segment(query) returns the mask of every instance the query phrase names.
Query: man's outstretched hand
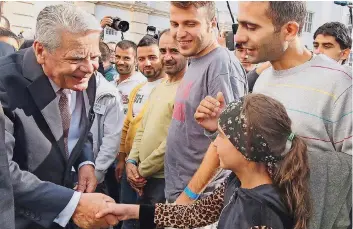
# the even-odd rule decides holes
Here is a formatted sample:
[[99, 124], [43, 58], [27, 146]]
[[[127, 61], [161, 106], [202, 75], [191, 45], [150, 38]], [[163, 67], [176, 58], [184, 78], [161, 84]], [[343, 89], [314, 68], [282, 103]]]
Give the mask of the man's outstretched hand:
[[99, 219], [103, 219], [101, 218], [106, 217], [109, 215], [113, 215], [120, 221], [132, 219], [139, 219], [139, 205], [119, 204], [112, 203], [108, 203], [108, 207], [101, 210], [96, 214], [96, 218]]
[[119, 222], [116, 216], [108, 214], [101, 218], [96, 218], [96, 214], [101, 211], [109, 207], [109, 203], [116, 203], [113, 199], [103, 194], [97, 193], [82, 193], [78, 204], [72, 217], [75, 224], [79, 227], [83, 229], [104, 228], [115, 225]]

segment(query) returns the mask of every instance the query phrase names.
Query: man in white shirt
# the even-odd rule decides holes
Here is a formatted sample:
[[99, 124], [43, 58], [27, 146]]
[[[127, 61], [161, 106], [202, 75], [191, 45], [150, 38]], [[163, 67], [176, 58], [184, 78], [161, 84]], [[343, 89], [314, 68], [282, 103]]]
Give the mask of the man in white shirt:
[[136, 71], [137, 60], [136, 57], [137, 48], [135, 43], [131, 41], [127, 40], [123, 40], [118, 43], [115, 50], [116, 66], [119, 75], [114, 82], [119, 91], [123, 101], [124, 111], [125, 116], [127, 112], [128, 98], [133, 88], [134, 88], [138, 85], [147, 81], [145, 77], [141, 73]]
[[[122, 117], [123, 121], [125, 118], [127, 113], [129, 100], [129, 95], [133, 89], [138, 85], [142, 83], [146, 82], [146, 78], [139, 72], [136, 71], [137, 60], [136, 57], [137, 47], [135, 43], [128, 40], [124, 40], [117, 43], [115, 50], [115, 66], [119, 76], [113, 77], [116, 79], [111, 82], [118, 90], [122, 100], [123, 109], [123, 113], [124, 117]], [[115, 173], [116, 163], [113, 163], [106, 172], [105, 181], [106, 186], [108, 194], [117, 202], [119, 201], [120, 186], [115, 177]], [[116, 145], [119, 145], [118, 141]]]

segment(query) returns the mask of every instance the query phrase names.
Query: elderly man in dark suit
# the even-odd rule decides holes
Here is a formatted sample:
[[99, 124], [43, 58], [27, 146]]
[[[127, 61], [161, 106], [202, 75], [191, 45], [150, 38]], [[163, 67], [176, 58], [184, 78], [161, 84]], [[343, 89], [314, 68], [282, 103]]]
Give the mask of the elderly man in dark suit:
[[[103, 227], [116, 224], [116, 220], [111, 215], [101, 221], [95, 218], [96, 212], [105, 207], [112, 199], [102, 194], [92, 193], [95, 189], [97, 183], [94, 172], [92, 145], [92, 139], [89, 130], [95, 117], [92, 107], [95, 97], [95, 80], [93, 76], [98, 67], [100, 26], [92, 15], [70, 4], [45, 7], [38, 15], [36, 29], [36, 40], [31, 48], [25, 49], [0, 59], [0, 98], [5, 114], [5, 142], [6, 152], [9, 159], [9, 169], [12, 182], [15, 206], [15, 221], [17, 229], [62, 228], [66, 227], [71, 218], [80, 228]], [[77, 191], [72, 190], [75, 185], [71, 176], [73, 167], [78, 173], [78, 180]]]

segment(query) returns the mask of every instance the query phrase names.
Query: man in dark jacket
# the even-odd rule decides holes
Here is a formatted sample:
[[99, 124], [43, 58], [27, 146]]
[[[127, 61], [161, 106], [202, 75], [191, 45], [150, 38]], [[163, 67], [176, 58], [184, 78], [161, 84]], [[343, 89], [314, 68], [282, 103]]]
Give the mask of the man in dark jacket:
[[[91, 77], [98, 68], [100, 26], [93, 16], [83, 10], [71, 5], [58, 5], [45, 7], [38, 15], [36, 29], [36, 39], [32, 48], [25, 49], [0, 59], [0, 99], [5, 113], [5, 149], [9, 163], [10, 178], [12, 182], [15, 206], [15, 217], [16, 229], [61, 228], [67, 226], [71, 218], [80, 228], [105, 227], [115, 224], [115, 220], [109, 217], [98, 221], [94, 216], [97, 210], [106, 207], [107, 202], [114, 200], [102, 194], [93, 193], [96, 187], [96, 181], [92, 147], [92, 138], [89, 131], [94, 118], [93, 106], [95, 98], [95, 78]], [[71, 171], [73, 167], [78, 173], [78, 181], [77, 190], [73, 191], [74, 185]]]

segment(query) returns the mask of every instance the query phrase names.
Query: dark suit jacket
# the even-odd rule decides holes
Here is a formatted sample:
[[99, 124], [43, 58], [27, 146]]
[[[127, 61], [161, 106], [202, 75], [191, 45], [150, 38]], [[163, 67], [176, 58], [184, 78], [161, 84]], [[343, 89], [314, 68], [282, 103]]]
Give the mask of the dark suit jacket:
[[2, 107], [0, 104], [0, 217], [0, 224], [2, 229], [15, 229], [14, 210], [14, 206], [13, 191], [11, 183], [11, 180], [9, 172], [9, 167], [8, 158], [5, 149], [5, 119]]
[[6, 57], [0, 58], [0, 100], [3, 106], [6, 122], [6, 130], [5, 135], [6, 151], [10, 161], [9, 168], [12, 181], [15, 203], [15, 220], [17, 229], [29, 229], [47, 227], [58, 227], [53, 222], [57, 215], [63, 210], [70, 200], [73, 194], [73, 182], [71, 176], [72, 165], [77, 169], [80, 163], [86, 161], [93, 161], [92, 140], [89, 130], [92, 124], [94, 117], [92, 106], [94, 102], [96, 86], [94, 76], [89, 82], [88, 89], [82, 93], [85, 99], [84, 104], [86, 109], [81, 118], [81, 133], [80, 138], [71, 153], [69, 160], [65, 159], [63, 133], [59, 108], [55, 101], [56, 95], [49, 80], [36, 60], [33, 48], [27, 48]]
[[10, 54], [15, 52], [16, 51], [14, 47], [4, 42], [0, 41], [0, 57], [2, 57]]

